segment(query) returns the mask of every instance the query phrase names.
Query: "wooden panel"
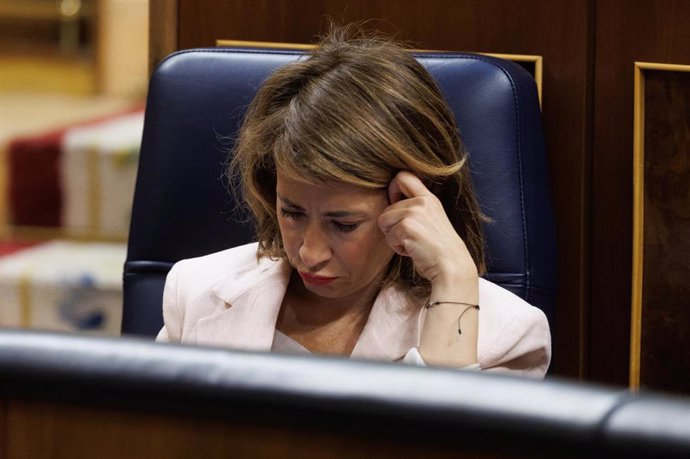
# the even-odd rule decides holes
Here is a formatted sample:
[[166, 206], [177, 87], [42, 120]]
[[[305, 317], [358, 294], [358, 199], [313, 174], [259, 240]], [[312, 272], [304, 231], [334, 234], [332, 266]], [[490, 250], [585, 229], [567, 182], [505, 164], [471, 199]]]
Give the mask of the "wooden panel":
[[690, 29], [687, 25], [690, 17], [690, 1], [670, 0], [661, 2], [641, 0], [598, 0], [596, 6], [596, 66], [593, 129], [592, 181], [591, 284], [591, 304], [588, 365], [591, 379], [608, 383], [628, 385], [629, 377], [631, 280], [632, 214], [633, 191], [632, 186], [634, 65], [635, 61], [687, 64], [690, 54]]
[[156, 65], [165, 57], [178, 49], [178, 11], [177, 0], [149, 0], [149, 72], [152, 72]]
[[0, 398], [0, 458], [6, 458], [8, 453], [7, 449], [8, 439], [7, 415], [7, 411], [6, 406], [7, 402], [4, 398]]
[[217, 39], [310, 43], [324, 28], [328, 16], [341, 23], [372, 19], [366, 26], [394, 34], [415, 48], [532, 55], [543, 56], [543, 109], [558, 234], [560, 287], [554, 337], [554, 357], [552, 372], [559, 375], [579, 377], [584, 376], [584, 344], [588, 263], [589, 157], [590, 129], [586, 119], [590, 115], [591, 49], [592, 2], [588, 0], [524, 0], [516, 1], [488, 0], [261, 0], [250, 2], [235, 0], [188, 0], [178, 3], [177, 44], [180, 49], [215, 45]]
[[690, 394], [690, 382], [686, 374], [690, 364], [690, 309], [686, 306], [690, 294], [690, 203], [690, 67], [668, 67], [652, 64], [639, 64], [636, 71], [635, 162], [635, 218], [633, 256], [634, 262], [631, 343], [631, 386]]
[[[529, 73], [535, 80], [537, 87], [538, 97], [541, 104], [542, 94], [543, 60], [541, 56], [484, 53], [486, 55], [512, 61], [519, 65]], [[237, 40], [227, 39], [216, 39], [216, 46], [220, 47], [243, 48], [260, 48], [279, 49], [309, 51], [317, 47], [313, 44], [277, 42]], [[414, 52], [428, 52], [445, 51], [443, 50], [421, 50], [413, 49]]]
[[[0, 437], [4, 441], [0, 446], [1, 457], [8, 459], [25, 459], [95, 457], [100, 459], [117, 458], [224, 458], [228, 457], [275, 458], [344, 458], [361, 457], [394, 458], [406, 457], [449, 458], [464, 456], [479, 458], [569, 457], [568, 453], [547, 449], [546, 443], [517, 446], [519, 442], [500, 445], [481, 435], [471, 438], [469, 434], [458, 433], [456, 443], [442, 439], [432, 442], [433, 432], [427, 432], [420, 436], [412, 434], [404, 436], [399, 432], [387, 432], [383, 425], [373, 427], [373, 433], [367, 432], [366, 428], [344, 424], [339, 427], [336, 419], [324, 426], [302, 421], [294, 422], [285, 417], [287, 413], [275, 413], [275, 423], [258, 422], [243, 415], [235, 419], [217, 419], [210, 412], [208, 418], [190, 417], [173, 413], [158, 413], [135, 411], [97, 406], [92, 407], [16, 400], [8, 400], [6, 423]], [[263, 413], [257, 417], [265, 419], [270, 415]]]

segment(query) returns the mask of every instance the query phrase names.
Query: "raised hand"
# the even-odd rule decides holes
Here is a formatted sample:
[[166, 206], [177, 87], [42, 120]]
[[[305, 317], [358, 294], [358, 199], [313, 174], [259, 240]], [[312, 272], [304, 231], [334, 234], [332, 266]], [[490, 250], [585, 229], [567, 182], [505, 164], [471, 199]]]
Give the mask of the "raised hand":
[[407, 171], [401, 171], [394, 178], [387, 189], [391, 205], [383, 211], [378, 220], [379, 227], [386, 237], [386, 241], [397, 254], [411, 257], [418, 273], [434, 284], [441, 282], [476, 281], [478, 276], [476, 266], [465, 244], [451, 224], [439, 199], [431, 193], [418, 177]]
[[[465, 244], [451, 224], [439, 199], [429, 191], [419, 178], [407, 171], [401, 171], [394, 177], [388, 188], [390, 204], [379, 217], [378, 223], [388, 243], [398, 254], [411, 257], [418, 273], [431, 282], [431, 301], [445, 302], [427, 310], [420, 338], [419, 350], [426, 364], [462, 367], [477, 363], [478, 318], [477, 309], [469, 306], [478, 304], [479, 298], [477, 268]], [[462, 325], [462, 334], [457, 333]], [[452, 304], [447, 302], [459, 302], [462, 304]]]

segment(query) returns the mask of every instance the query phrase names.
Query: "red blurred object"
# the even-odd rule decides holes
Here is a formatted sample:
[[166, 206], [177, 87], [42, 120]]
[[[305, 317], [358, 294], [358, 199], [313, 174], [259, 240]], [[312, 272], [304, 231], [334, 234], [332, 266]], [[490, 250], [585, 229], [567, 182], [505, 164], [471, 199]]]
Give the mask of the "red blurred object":
[[8, 185], [10, 224], [16, 226], [60, 227], [63, 201], [60, 179], [61, 141], [70, 128], [87, 126], [130, 113], [143, 110], [143, 104], [135, 104], [125, 109], [111, 114], [57, 129], [41, 134], [15, 138], [8, 145]]

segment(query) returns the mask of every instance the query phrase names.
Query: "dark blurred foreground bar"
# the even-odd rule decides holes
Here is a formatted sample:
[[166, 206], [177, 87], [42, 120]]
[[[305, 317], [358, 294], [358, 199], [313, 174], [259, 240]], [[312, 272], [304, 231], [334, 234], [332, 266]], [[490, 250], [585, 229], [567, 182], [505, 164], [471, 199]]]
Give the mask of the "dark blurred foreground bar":
[[560, 381], [536, 381], [492, 375], [325, 358], [287, 356], [157, 344], [133, 339], [108, 339], [0, 329], [0, 458], [124, 457], [506, 457], [690, 457], [690, 400], [651, 394], [634, 395], [627, 392]]

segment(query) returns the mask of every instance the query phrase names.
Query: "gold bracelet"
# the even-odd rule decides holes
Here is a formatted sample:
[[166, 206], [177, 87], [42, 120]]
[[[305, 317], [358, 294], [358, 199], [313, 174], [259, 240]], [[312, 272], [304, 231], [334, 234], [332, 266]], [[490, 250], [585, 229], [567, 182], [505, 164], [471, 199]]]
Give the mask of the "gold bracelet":
[[430, 309], [440, 304], [450, 304], [463, 305], [467, 306], [460, 315], [457, 320], [458, 334], [462, 334], [460, 325], [460, 321], [463, 316], [469, 309], [473, 309], [480, 310], [479, 305], [462, 302], [442, 301], [430, 301], [426, 305], [426, 309]]

